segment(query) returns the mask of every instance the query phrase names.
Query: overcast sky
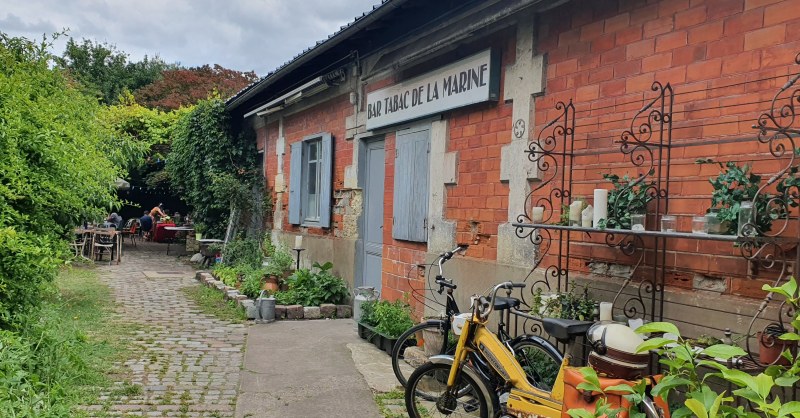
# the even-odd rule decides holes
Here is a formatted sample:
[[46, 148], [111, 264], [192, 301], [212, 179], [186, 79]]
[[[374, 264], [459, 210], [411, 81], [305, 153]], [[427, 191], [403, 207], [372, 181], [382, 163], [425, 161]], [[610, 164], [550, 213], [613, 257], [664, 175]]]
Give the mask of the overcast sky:
[[[260, 77], [276, 68], [319, 40], [325, 39], [344, 25], [371, 8], [381, 0], [122, 0], [115, 1], [104, 0], [0, 0], [0, 30], [12, 36], [22, 36], [33, 39], [69, 28], [69, 35], [77, 40], [86, 38], [116, 45], [118, 50], [128, 53], [131, 61], [137, 61], [146, 55], [161, 57], [164, 61], [189, 67], [207, 64], [219, 64], [227, 68], [243, 71], [254, 70]], [[65, 41], [55, 45], [54, 51], [58, 56], [63, 52]]]

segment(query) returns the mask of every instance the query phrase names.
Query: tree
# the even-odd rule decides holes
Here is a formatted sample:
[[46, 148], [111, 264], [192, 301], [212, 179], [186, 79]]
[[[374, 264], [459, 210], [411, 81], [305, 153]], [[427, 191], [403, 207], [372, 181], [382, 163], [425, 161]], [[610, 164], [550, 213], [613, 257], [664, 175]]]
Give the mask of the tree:
[[116, 46], [84, 39], [79, 43], [70, 38], [61, 57], [56, 58], [56, 63], [61, 67], [67, 70], [70, 76], [82, 84], [87, 93], [100, 99], [103, 104], [117, 104], [119, 96], [126, 90], [133, 91], [151, 83], [160, 78], [162, 71], [173, 68], [157, 57], [153, 58], [144, 57], [143, 61], [135, 62], [128, 62], [128, 54], [117, 50]]
[[179, 68], [165, 70], [160, 79], [135, 91], [134, 94], [138, 102], [148, 107], [154, 107], [164, 110], [177, 109], [182, 106], [191, 105], [208, 98], [215, 92], [222, 97], [229, 97], [258, 79], [254, 72], [243, 72], [227, 69], [219, 65], [205, 66], [185, 69]]
[[52, 57], [47, 51], [49, 45], [44, 42], [38, 45], [21, 38], [12, 38], [0, 32], [0, 147], [3, 151], [0, 155], [0, 330], [10, 328], [16, 318], [30, 312], [38, 305], [43, 285], [54, 278], [66, 247], [64, 238], [85, 219], [102, 219], [118, 202], [113, 184], [116, 178], [124, 175], [122, 161], [134, 160], [136, 151], [126, 143], [126, 138], [115, 136], [98, 121], [100, 106], [95, 99], [87, 96], [73, 86], [60, 70], [51, 67]]

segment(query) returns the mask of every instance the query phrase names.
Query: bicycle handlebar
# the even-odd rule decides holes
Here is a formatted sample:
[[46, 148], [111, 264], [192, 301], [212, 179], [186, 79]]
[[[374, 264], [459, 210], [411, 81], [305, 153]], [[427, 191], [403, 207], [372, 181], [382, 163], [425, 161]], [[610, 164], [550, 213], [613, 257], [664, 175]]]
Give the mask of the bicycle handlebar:
[[444, 278], [443, 271], [443, 264], [450, 259], [456, 254], [467, 249], [470, 246], [467, 244], [458, 244], [454, 249], [441, 254], [438, 258], [437, 262], [439, 273], [436, 277], [436, 283], [440, 285], [438, 293], [441, 294], [444, 288], [447, 287], [451, 289], [455, 289], [456, 285]]

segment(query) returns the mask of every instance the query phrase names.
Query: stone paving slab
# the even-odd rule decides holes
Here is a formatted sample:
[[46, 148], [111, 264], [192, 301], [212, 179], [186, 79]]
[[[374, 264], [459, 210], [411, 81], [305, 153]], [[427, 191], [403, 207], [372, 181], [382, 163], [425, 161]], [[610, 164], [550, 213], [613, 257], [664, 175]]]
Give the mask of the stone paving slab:
[[150, 417], [233, 417], [236, 403], [248, 325], [230, 323], [205, 314], [192, 304], [180, 289], [189, 286], [200, 286], [194, 279], [195, 272], [192, 268], [177, 261], [175, 257], [165, 255], [164, 244], [140, 243], [136, 247], [126, 246], [123, 261], [120, 265], [99, 265], [100, 279], [111, 287], [117, 306], [118, 319], [129, 325], [134, 331], [127, 342], [133, 349], [133, 358], [117, 365], [119, 385], [100, 396], [100, 404], [86, 407], [91, 417], [145, 416]]

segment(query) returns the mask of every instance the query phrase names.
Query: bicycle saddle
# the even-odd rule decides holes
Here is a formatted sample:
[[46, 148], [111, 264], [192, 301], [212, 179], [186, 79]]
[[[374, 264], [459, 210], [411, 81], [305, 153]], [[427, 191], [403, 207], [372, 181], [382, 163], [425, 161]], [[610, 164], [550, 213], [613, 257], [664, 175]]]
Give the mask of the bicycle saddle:
[[543, 327], [546, 333], [560, 341], [565, 342], [571, 340], [575, 337], [586, 334], [587, 330], [595, 323], [584, 321], [555, 318], [542, 318]]
[[492, 309], [499, 311], [518, 307], [520, 304], [520, 300], [515, 298], [509, 297], [503, 297], [497, 296], [493, 302], [494, 308]]

